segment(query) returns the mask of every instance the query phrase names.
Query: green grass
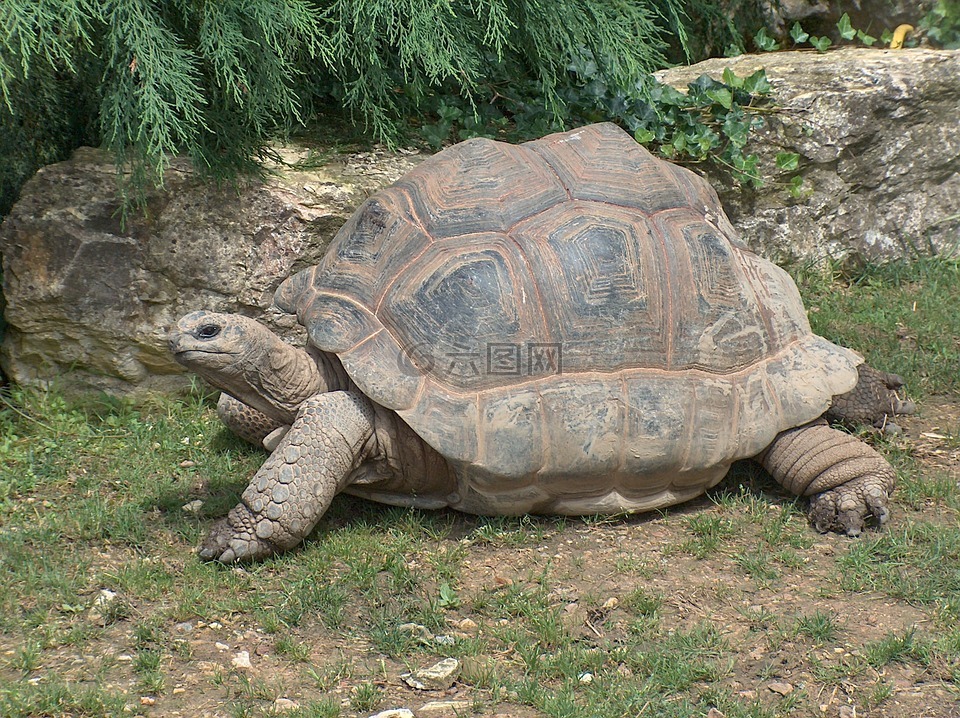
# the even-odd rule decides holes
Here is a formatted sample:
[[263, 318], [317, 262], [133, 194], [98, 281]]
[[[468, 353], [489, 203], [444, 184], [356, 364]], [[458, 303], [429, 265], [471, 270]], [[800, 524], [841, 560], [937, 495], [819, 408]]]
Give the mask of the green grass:
[[922, 258], [910, 263], [893, 263], [886, 265], [870, 265], [855, 271], [842, 272], [837, 266], [817, 267], [793, 267], [793, 274], [801, 289], [814, 331], [831, 340], [860, 351], [875, 368], [900, 374], [906, 381], [910, 395], [922, 397], [933, 394], [960, 394], [960, 310], [960, 260]]
[[[401, 686], [399, 674], [452, 655], [464, 663], [456, 695], [481, 716], [512, 712], [548, 716], [704, 716], [714, 707], [728, 717], [770, 718], [791, 714], [820, 715], [819, 705], [837, 689], [866, 712], [878, 706], [895, 718], [913, 715], [928, 701], [956, 701], [960, 695], [960, 501], [955, 468], [934, 467], [905, 439], [863, 435], [893, 462], [900, 476], [891, 524], [854, 540], [817, 534], [806, 522], [804, 501], [787, 497], [752, 465], [742, 464], [701, 503], [639, 518], [480, 517], [399, 509], [340, 496], [317, 530], [299, 551], [236, 570], [200, 562], [193, 551], [211, 522], [231, 507], [264, 456], [219, 428], [209, 396], [131, 402], [100, 398], [74, 403], [56, 394], [8, 390], [0, 407], [0, 716], [192, 715], [209, 709], [236, 716], [272, 716], [274, 699], [289, 696], [301, 705], [290, 716], [366, 716], [394, 705], [417, 708], [428, 699]], [[955, 263], [924, 261], [913, 267], [868, 268], [853, 276], [800, 271], [801, 285], [818, 331], [861, 350], [876, 366], [903, 374], [914, 397], [939, 396], [959, 408], [960, 273]], [[960, 445], [960, 416], [940, 429], [948, 452]], [[899, 687], [903, 673], [923, 676], [915, 704]], [[90, 608], [103, 588], [117, 593], [117, 599], [92, 615]], [[253, 670], [236, 670], [230, 661], [240, 649], [250, 652]], [[783, 698], [764, 687], [772, 680], [791, 682], [795, 691]], [[195, 499], [204, 502], [198, 514], [182, 508]], [[864, 622], [876, 614], [882, 628]]]

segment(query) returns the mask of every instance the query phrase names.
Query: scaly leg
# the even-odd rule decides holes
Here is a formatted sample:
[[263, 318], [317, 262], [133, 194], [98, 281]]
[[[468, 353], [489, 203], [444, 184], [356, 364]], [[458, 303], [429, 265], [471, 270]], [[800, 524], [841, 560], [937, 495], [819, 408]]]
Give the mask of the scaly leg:
[[898, 415], [913, 414], [916, 408], [914, 402], [901, 400], [897, 392], [903, 387], [904, 382], [899, 376], [880, 371], [863, 364], [858, 369], [859, 379], [855, 388], [846, 394], [834, 396], [832, 404], [824, 416], [830, 421], [836, 421], [848, 426], [862, 424], [873, 426], [878, 428], [895, 427], [892, 420]]
[[200, 549], [200, 557], [228, 563], [243, 560], [254, 560], [295, 547], [307, 536], [328, 508], [335, 494], [345, 487], [347, 478], [366, 457], [372, 439], [374, 412], [369, 400], [360, 394], [340, 391], [315, 395], [303, 403], [290, 430], [250, 482], [239, 504], [214, 526]]
[[221, 393], [217, 407], [217, 414], [223, 424], [232, 432], [247, 442], [263, 449], [263, 440], [273, 432], [283, 426], [282, 422], [276, 420], [225, 393]]
[[895, 472], [888, 462], [873, 449], [855, 437], [830, 427], [823, 420], [780, 433], [759, 458], [765, 469], [786, 489], [797, 495], [812, 496], [810, 518], [815, 527], [822, 532], [833, 530], [854, 536], [860, 533], [868, 516], [874, 517], [880, 525], [890, 517], [887, 502], [895, 484]]

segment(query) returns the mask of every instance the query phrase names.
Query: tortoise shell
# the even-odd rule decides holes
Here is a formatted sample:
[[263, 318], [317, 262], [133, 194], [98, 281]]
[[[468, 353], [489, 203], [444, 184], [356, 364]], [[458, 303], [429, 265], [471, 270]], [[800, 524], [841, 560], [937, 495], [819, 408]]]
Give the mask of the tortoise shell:
[[297, 315], [317, 348], [337, 355], [354, 382], [371, 400], [398, 413], [410, 427], [457, 468], [461, 492], [449, 502], [467, 511], [590, 513], [596, 511], [645, 509], [677, 503], [720, 481], [734, 460], [757, 455], [780, 432], [822, 415], [832, 397], [854, 387], [860, 357], [811, 333], [799, 293], [787, 274], [742, 245], [708, 182], [691, 172], [654, 157], [617, 126], [601, 123], [516, 146], [481, 138], [460, 143], [430, 158], [395, 184], [368, 199], [339, 231], [322, 263], [288, 279], [277, 292], [277, 305]]

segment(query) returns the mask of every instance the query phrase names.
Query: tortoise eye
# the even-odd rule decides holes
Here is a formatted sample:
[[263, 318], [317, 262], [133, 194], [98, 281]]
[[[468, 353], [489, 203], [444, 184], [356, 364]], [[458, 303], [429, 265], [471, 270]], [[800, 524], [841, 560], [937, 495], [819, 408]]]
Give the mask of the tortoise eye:
[[221, 327], [214, 324], [208, 324], [200, 327], [197, 332], [197, 337], [201, 339], [210, 339], [215, 337], [221, 332]]

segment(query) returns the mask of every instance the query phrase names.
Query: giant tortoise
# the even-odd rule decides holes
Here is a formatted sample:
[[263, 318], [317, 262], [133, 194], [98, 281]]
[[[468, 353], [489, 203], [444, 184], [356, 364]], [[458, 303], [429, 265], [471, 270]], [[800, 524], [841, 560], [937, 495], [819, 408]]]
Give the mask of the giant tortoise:
[[201, 548], [201, 556], [226, 562], [258, 558], [294, 547], [309, 534], [339, 491], [394, 505], [430, 508], [450, 507], [475, 514], [607, 514], [652, 510], [686, 501], [718, 483], [735, 460], [753, 457], [788, 491], [811, 498], [811, 520], [818, 529], [858, 534], [869, 517], [885, 522], [896, 473], [877, 452], [850, 434], [834, 429], [822, 416], [878, 420], [901, 409], [897, 377], [867, 368], [859, 355], [812, 334], [797, 288], [785, 272], [747, 249], [725, 216], [716, 194], [700, 176], [654, 157], [615, 125], [599, 124], [517, 145], [472, 139], [442, 151], [363, 204], [337, 234], [322, 262], [283, 281], [274, 302], [296, 316], [310, 334], [307, 350], [290, 346], [251, 318], [200, 311], [185, 316], [170, 335], [171, 350], [178, 361], [224, 391], [219, 413], [238, 434], [273, 449], [229, 515], [216, 524]]

